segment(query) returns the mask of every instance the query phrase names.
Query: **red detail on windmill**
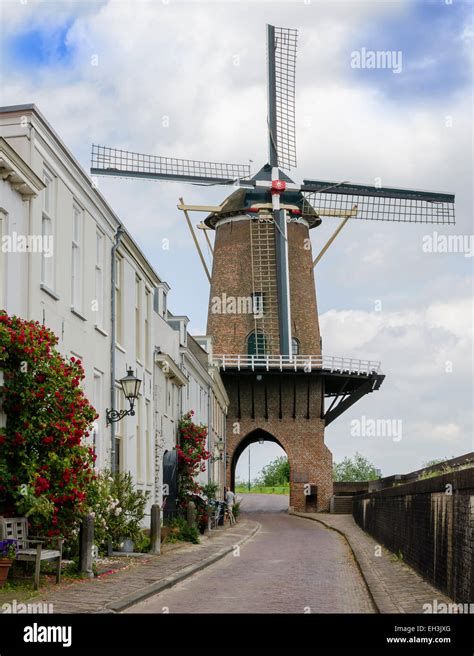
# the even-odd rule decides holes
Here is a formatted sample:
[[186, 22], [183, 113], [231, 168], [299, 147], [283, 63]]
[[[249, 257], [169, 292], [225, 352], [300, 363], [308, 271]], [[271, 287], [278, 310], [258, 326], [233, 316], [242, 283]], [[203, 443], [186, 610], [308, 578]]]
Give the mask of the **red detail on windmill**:
[[280, 194], [284, 192], [286, 188], [286, 182], [283, 180], [274, 180], [272, 181], [271, 190], [271, 194]]

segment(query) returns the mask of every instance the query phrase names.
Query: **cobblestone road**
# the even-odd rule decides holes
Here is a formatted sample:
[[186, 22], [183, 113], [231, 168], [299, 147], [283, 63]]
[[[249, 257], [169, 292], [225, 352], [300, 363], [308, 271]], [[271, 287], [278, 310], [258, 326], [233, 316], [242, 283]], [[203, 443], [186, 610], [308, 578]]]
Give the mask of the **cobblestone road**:
[[[375, 612], [365, 585], [349, 549], [341, 536], [317, 523], [298, 518], [278, 511], [285, 507], [286, 497], [275, 499], [276, 495], [259, 495], [257, 501], [246, 495], [241, 508], [250, 511], [248, 517], [261, 523], [261, 529], [240, 548], [240, 555], [230, 555], [172, 588], [148, 599], [125, 612], [132, 613], [194, 612], [301, 613], [308, 612], [317, 613], [331, 612], [362, 613]], [[265, 512], [267, 508], [274, 512]]]

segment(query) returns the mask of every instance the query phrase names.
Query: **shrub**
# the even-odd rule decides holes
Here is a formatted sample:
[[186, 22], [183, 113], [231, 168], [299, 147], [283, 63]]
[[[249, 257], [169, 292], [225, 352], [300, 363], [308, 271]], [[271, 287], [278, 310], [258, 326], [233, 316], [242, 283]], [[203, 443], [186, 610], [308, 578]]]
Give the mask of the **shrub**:
[[50, 330], [36, 322], [8, 316], [4, 311], [0, 311], [0, 366], [4, 371], [4, 393], [3, 408], [6, 415], [6, 427], [0, 429], [0, 514], [11, 515], [20, 514], [29, 517], [32, 532], [50, 535], [72, 536], [77, 530], [78, 523], [84, 511], [94, 477], [93, 465], [95, 458], [92, 448], [85, 444], [92, 424], [97, 415], [80, 388], [84, 373], [81, 362], [73, 357], [66, 359], [56, 350], [57, 338]]
[[118, 548], [123, 538], [128, 538], [138, 543], [142, 538], [141, 527], [149, 494], [135, 489], [131, 474], [119, 472], [112, 474], [105, 469], [96, 479], [93, 491], [90, 496], [90, 505], [89, 509], [95, 520], [95, 543], [101, 552], [106, 551], [108, 539], [112, 541], [113, 548]]
[[165, 542], [188, 541], [199, 545], [199, 532], [196, 526], [189, 527], [186, 520], [182, 517], [176, 517], [168, 524], [171, 530], [170, 535], [166, 538]]
[[207, 435], [207, 428], [203, 425], [197, 425], [192, 421], [193, 411], [188, 411], [179, 422], [179, 443], [176, 448], [178, 459], [178, 506], [182, 512], [186, 512], [189, 501], [192, 500], [196, 502], [197, 522], [202, 532], [208, 524], [209, 509], [206, 503], [199, 496], [204, 490], [195, 479], [198, 474], [205, 471], [205, 461], [209, 459], [211, 454], [205, 447]]
[[238, 517], [240, 513], [240, 509], [241, 501], [237, 501], [239, 502], [235, 502], [232, 508], [232, 511], [235, 518], [237, 518]]
[[217, 483], [211, 482], [213, 483], [209, 483], [206, 485], [202, 486], [202, 491], [209, 501], [216, 500], [217, 498], [217, 494], [219, 491], [219, 486]]

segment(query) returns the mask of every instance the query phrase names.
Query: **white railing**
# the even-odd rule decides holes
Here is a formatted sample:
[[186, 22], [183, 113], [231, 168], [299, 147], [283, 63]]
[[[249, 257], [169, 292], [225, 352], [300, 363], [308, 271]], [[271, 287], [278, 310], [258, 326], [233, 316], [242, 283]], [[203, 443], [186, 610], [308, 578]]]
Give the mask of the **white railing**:
[[257, 355], [225, 354], [213, 356], [214, 362], [224, 370], [229, 369], [273, 370], [277, 368], [281, 371], [292, 370], [296, 371], [301, 370], [308, 372], [317, 369], [328, 370], [332, 372], [348, 372], [361, 374], [380, 373], [381, 362], [377, 361], [365, 360], [333, 356], [311, 355], [286, 356], [280, 355]]

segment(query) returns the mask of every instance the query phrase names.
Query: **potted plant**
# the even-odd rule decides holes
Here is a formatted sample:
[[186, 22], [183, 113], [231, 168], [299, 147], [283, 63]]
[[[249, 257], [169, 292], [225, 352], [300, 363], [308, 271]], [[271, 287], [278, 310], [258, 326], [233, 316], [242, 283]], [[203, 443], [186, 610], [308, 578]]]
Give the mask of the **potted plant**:
[[16, 556], [17, 548], [17, 541], [13, 539], [0, 540], [0, 587], [3, 586], [7, 579], [10, 568]]

